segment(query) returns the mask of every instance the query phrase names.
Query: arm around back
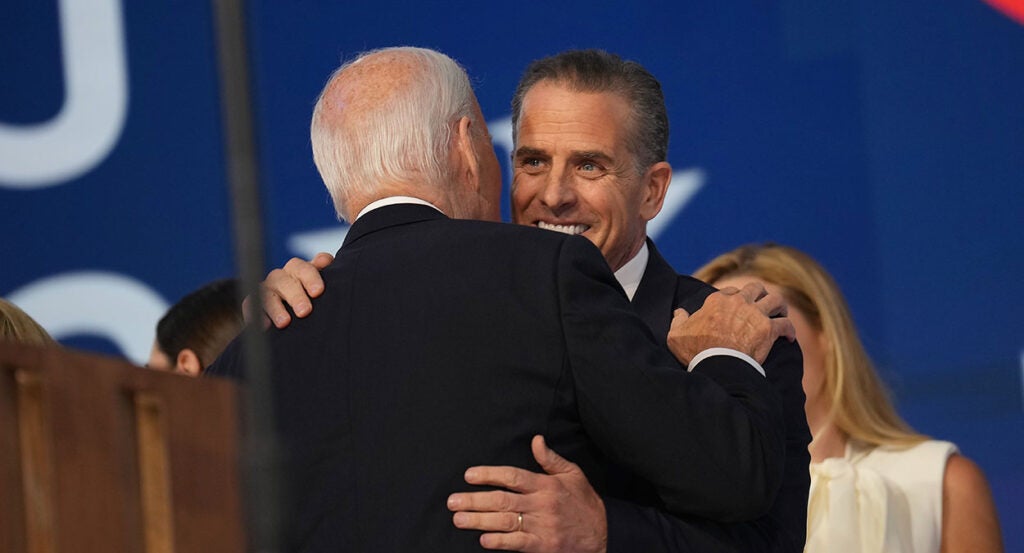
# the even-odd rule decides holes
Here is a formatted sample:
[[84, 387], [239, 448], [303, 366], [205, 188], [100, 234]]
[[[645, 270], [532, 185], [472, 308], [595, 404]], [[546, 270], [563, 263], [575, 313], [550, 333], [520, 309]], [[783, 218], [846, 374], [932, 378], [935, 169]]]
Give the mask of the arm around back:
[[583, 424], [608, 457], [654, 484], [668, 511], [707, 517], [724, 522], [751, 519], [764, 514], [781, 484], [784, 460], [784, 427], [781, 400], [763, 376], [746, 363], [733, 358], [711, 357], [692, 373], [680, 371], [676, 362], [657, 342], [629, 304], [597, 249], [586, 239], [566, 238], [560, 255], [558, 281], [565, 341]]

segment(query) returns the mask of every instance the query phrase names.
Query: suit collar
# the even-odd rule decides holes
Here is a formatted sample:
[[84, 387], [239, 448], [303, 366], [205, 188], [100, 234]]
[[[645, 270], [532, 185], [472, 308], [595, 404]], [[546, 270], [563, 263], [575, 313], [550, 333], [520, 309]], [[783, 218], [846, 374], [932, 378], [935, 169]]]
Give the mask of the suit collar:
[[353, 223], [346, 236], [342, 247], [347, 246], [367, 235], [383, 229], [407, 224], [431, 220], [446, 219], [447, 216], [431, 206], [416, 204], [396, 204], [382, 207], [373, 210], [360, 217]]
[[376, 209], [390, 205], [405, 204], [414, 204], [425, 205], [433, 207], [439, 211], [443, 211], [435, 205], [426, 200], [411, 196], [398, 195], [385, 197], [374, 201], [365, 206], [356, 217], [357, 220], [364, 215]]

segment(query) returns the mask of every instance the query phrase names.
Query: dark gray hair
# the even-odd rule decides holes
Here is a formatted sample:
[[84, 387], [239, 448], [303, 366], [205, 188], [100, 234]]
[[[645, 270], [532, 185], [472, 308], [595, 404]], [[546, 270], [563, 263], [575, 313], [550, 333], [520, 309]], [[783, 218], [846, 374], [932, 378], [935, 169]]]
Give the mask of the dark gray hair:
[[635, 158], [636, 171], [641, 173], [655, 163], [667, 160], [669, 129], [667, 111], [661, 86], [658, 80], [640, 64], [601, 50], [588, 49], [568, 51], [532, 62], [527, 68], [520, 80], [512, 100], [512, 123], [514, 143], [518, 144], [519, 122], [524, 97], [531, 88], [542, 81], [549, 81], [568, 87], [571, 91], [592, 93], [611, 92], [620, 95], [628, 101], [632, 108], [632, 127], [629, 131], [628, 147]]

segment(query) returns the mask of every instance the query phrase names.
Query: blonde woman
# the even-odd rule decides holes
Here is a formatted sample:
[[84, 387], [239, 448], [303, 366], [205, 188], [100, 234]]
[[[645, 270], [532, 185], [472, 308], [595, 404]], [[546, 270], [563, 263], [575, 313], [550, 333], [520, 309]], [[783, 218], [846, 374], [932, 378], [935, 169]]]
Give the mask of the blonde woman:
[[36, 345], [49, 345], [55, 342], [46, 331], [39, 324], [23, 311], [12, 303], [0, 298], [0, 340], [5, 340]]
[[717, 257], [693, 275], [720, 288], [739, 287], [753, 281], [763, 282], [771, 293], [785, 296], [804, 356], [805, 409], [813, 440], [809, 447], [812, 459], [806, 552], [814, 553], [830, 551], [941, 553], [952, 552], [999, 552], [1003, 550], [997, 515], [986, 479], [977, 465], [960, 454], [953, 443], [933, 440], [912, 430], [897, 414], [860, 341], [845, 301], [832, 277], [808, 255], [789, 247], [769, 244], [744, 246]]

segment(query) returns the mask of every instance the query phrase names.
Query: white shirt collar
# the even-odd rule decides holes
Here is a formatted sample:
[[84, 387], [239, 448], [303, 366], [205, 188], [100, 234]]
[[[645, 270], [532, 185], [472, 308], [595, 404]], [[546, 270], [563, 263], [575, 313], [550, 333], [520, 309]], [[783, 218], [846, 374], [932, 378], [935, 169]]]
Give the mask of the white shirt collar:
[[439, 208], [427, 201], [419, 198], [408, 196], [390, 196], [372, 202], [363, 208], [356, 216], [356, 220], [371, 211], [382, 207], [399, 204], [416, 204], [429, 206], [443, 213]]
[[645, 241], [637, 254], [618, 270], [614, 274], [631, 302], [641, 281], [645, 272], [649, 257], [649, 250]]

